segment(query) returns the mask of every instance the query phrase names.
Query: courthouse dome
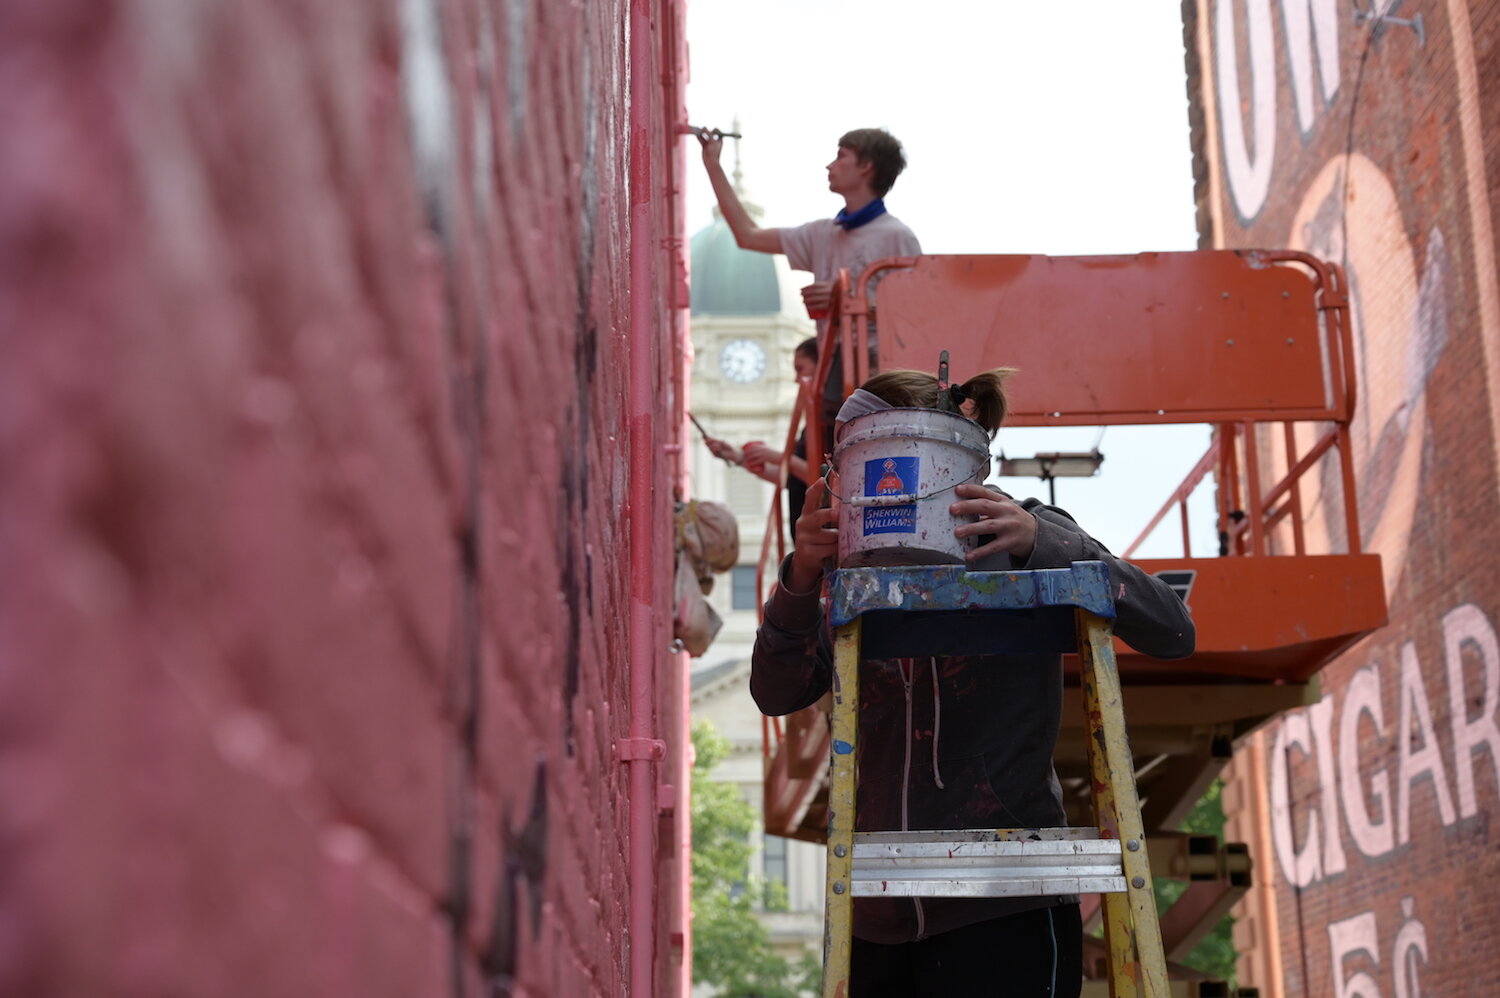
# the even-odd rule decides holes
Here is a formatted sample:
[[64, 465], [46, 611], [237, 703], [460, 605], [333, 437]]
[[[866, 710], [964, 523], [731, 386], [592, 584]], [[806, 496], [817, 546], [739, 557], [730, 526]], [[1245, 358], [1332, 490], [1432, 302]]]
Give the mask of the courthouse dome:
[[783, 292], [781, 282], [787, 271], [776, 266], [776, 255], [745, 250], [738, 247], [729, 226], [716, 209], [713, 223], [694, 234], [691, 240], [691, 312], [695, 315], [775, 315], [783, 310]]

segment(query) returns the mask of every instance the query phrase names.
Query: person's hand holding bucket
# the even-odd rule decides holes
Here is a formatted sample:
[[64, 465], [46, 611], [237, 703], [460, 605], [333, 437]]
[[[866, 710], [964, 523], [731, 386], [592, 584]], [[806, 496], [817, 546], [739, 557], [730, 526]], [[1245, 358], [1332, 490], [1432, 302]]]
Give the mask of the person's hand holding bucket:
[[966, 483], [957, 486], [955, 491], [960, 500], [950, 505], [949, 512], [956, 517], [974, 516], [974, 521], [960, 524], [953, 530], [956, 537], [988, 537], [987, 541], [964, 554], [970, 565], [996, 553], [1008, 553], [1015, 563], [1025, 564], [1034, 549], [1037, 529], [1036, 517], [1004, 494], [982, 485]]
[[839, 542], [837, 505], [824, 503], [831, 497], [827, 478], [815, 478], [808, 487], [801, 516], [797, 521], [796, 532], [797, 542], [788, 572], [787, 586], [794, 592], [805, 593], [813, 591], [824, 572], [824, 565], [837, 558]]

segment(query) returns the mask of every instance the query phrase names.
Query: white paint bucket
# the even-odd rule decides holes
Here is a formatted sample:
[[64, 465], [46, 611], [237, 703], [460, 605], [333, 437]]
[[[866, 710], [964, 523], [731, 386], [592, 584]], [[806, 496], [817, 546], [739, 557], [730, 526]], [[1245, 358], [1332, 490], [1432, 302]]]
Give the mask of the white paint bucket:
[[952, 413], [922, 408], [894, 408], [858, 416], [845, 424], [833, 460], [839, 472], [839, 565], [843, 567], [965, 563], [965, 554], [977, 546], [975, 537], [957, 538], [953, 529], [966, 520], [950, 514], [949, 507], [956, 499], [955, 486], [964, 483], [982, 484], [990, 469], [989, 438], [973, 421]]

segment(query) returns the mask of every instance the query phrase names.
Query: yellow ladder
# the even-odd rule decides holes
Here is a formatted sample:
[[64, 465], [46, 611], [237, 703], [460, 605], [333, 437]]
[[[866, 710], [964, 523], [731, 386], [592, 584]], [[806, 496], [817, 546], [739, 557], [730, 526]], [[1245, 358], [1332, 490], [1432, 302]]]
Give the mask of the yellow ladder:
[[[1113, 647], [1108, 572], [1102, 562], [1076, 562], [1070, 569], [971, 573], [956, 565], [841, 569], [831, 575], [828, 610], [835, 635], [823, 983], [823, 998], [848, 998], [854, 897], [979, 897], [1102, 893], [1111, 998], [1168, 998], [1169, 987]], [[968, 829], [909, 832], [855, 832], [856, 762], [858, 743], [859, 664], [866, 641], [874, 658], [1023, 651], [1077, 651], [1080, 661], [1096, 828]]]

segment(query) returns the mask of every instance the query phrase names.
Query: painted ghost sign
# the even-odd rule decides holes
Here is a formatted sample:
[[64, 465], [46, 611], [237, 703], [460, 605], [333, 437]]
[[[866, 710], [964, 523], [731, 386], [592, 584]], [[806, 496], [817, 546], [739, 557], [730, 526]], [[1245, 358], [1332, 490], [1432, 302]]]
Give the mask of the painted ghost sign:
[[[1490, 195], [1500, 174], [1500, 136], [1484, 127], [1500, 102], [1500, 73], [1487, 53], [1500, 50], [1500, 3], [1302, 0], [1196, 0], [1186, 15], [1201, 233], [1205, 247], [1301, 249], [1340, 264], [1347, 274], [1356, 347], [1357, 409], [1352, 429], [1362, 544], [1382, 556], [1391, 622], [1323, 671], [1321, 702], [1283, 717], [1241, 746], [1230, 834], [1251, 841], [1264, 891], [1241, 914], [1255, 931], [1241, 932], [1241, 982], [1287, 998], [1416, 998], [1433, 994], [1500, 994], [1500, 919], [1489, 886], [1500, 879], [1500, 853], [1491, 831], [1500, 821], [1500, 564], [1500, 484], [1495, 453], [1500, 416], [1500, 309]], [[1345, 527], [1332, 468], [1304, 494], [1303, 530], [1313, 550], [1335, 550]], [[1267, 439], [1266, 472], [1285, 471], [1285, 450]], [[1319, 428], [1299, 428], [1302, 454]]]

